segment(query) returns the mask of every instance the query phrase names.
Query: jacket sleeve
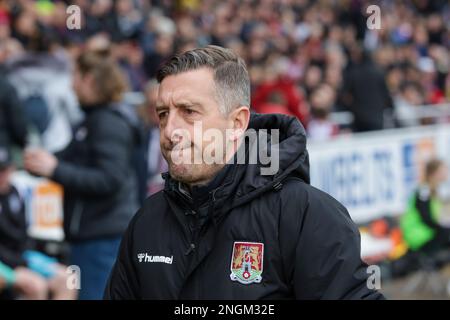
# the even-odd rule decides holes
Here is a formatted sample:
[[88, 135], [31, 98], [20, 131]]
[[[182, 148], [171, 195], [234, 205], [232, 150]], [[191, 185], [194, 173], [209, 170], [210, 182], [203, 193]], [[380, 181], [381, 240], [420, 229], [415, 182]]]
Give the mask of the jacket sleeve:
[[284, 263], [287, 267], [286, 273], [297, 299], [383, 299], [382, 295], [375, 290], [369, 289], [368, 280], [367, 265], [362, 262], [360, 255], [360, 236], [357, 228], [350, 218], [346, 209], [332, 197], [312, 187], [305, 185], [305, 190], [294, 191], [284, 202], [282, 210], [289, 213], [282, 216], [281, 222], [280, 241], [285, 250], [283, 254], [288, 260]]
[[133, 264], [132, 249], [132, 242], [135, 222], [139, 215], [139, 212], [133, 219], [130, 224], [122, 239], [122, 242], [120, 246], [119, 253], [108, 280], [104, 295], [104, 300], [135, 300], [140, 299], [138, 292], [139, 292], [139, 285], [137, 276], [137, 272]]
[[92, 122], [89, 129], [90, 130], [89, 145], [90, 155], [93, 162], [89, 167], [71, 163], [70, 160], [60, 160], [52, 177], [53, 180], [63, 185], [66, 190], [74, 191], [80, 193], [92, 195], [108, 195], [117, 191], [121, 185], [128, 177], [130, 147], [132, 143], [132, 130], [126, 122], [113, 114], [103, 114], [104, 117]]

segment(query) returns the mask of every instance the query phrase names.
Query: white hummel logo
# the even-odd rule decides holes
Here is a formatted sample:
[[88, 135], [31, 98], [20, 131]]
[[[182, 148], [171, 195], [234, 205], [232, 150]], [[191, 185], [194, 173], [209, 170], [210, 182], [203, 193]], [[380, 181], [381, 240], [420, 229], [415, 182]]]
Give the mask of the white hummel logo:
[[157, 262], [169, 264], [172, 264], [173, 260], [173, 256], [168, 257], [164, 256], [151, 256], [146, 253], [138, 253], [137, 256], [139, 263], [146, 262]]

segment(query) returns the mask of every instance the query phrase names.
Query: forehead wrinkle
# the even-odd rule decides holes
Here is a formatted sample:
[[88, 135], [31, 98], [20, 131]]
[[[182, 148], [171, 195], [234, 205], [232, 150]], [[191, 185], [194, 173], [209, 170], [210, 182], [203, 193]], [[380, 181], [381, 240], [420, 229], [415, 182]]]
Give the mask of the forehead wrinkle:
[[196, 83], [198, 71], [205, 71], [203, 69], [195, 70], [170, 76], [163, 80], [159, 87], [158, 96], [158, 104], [172, 107], [179, 104], [196, 104], [204, 108], [212, 102], [219, 104], [220, 109], [220, 103], [217, 98], [217, 94], [216, 85], [214, 80], [214, 76], [210, 70], [206, 69], [209, 72], [207, 76], [210, 80], [207, 85], [200, 86], [200, 84]]
[[182, 91], [172, 91], [168, 92], [163, 96], [158, 98], [157, 105], [161, 107], [164, 106], [170, 107], [169, 106], [179, 107], [186, 106], [198, 107], [202, 107], [204, 103], [199, 99], [194, 97], [189, 93], [193, 90], [184, 90]]

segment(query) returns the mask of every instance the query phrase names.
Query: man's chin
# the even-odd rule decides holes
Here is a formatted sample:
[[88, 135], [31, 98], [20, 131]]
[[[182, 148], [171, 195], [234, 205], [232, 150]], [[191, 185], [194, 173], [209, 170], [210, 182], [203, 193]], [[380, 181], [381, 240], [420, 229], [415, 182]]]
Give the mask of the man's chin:
[[173, 164], [169, 166], [169, 173], [172, 178], [180, 182], [188, 185], [192, 185], [203, 184], [209, 180], [208, 175], [205, 175], [203, 171], [201, 166], [195, 165], [173, 165]]
[[192, 180], [192, 175], [189, 165], [170, 165], [169, 170], [171, 177], [178, 181], [185, 183], [190, 183], [190, 180]]

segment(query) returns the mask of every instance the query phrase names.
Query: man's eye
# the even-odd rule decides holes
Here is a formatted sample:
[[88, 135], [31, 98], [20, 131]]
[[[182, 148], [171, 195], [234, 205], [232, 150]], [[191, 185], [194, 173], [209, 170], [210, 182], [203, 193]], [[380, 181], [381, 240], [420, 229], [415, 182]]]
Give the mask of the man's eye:
[[158, 113], [159, 120], [160, 119], [161, 119], [165, 118], [168, 114], [168, 112], [166, 111], [165, 111]]
[[192, 115], [196, 113], [196, 111], [191, 109], [185, 109], [184, 112], [188, 115]]

